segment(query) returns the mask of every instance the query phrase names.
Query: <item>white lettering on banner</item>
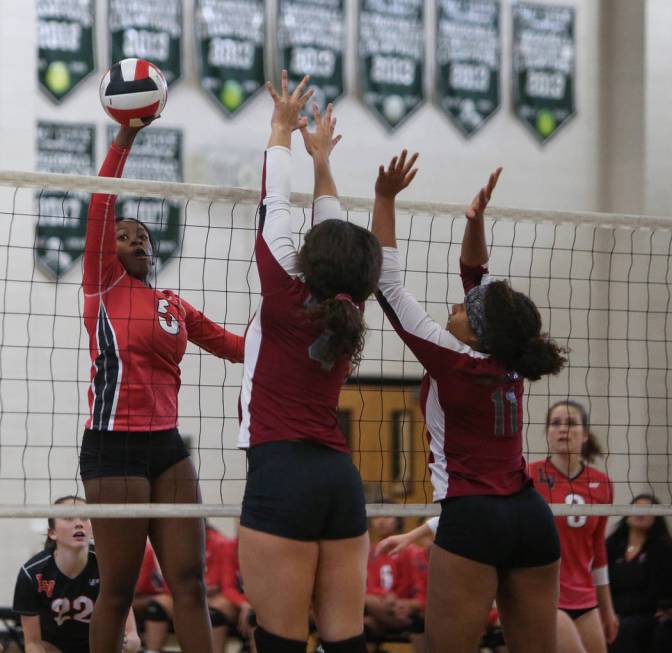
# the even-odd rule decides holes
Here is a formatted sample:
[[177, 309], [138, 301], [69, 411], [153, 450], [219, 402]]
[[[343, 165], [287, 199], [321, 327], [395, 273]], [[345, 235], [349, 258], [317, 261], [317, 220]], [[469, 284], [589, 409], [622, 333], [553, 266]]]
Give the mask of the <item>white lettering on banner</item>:
[[308, 74], [312, 76], [330, 77], [335, 73], [336, 55], [332, 50], [320, 50], [316, 48], [308, 47], [297, 47], [292, 50], [292, 55], [290, 63], [290, 71], [296, 74]]
[[405, 58], [375, 55], [373, 59], [371, 70], [371, 78], [373, 82], [380, 83], [395, 84], [405, 86], [410, 86], [414, 83], [415, 77], [415, 61]]
[[227, 67], [236, 69], [247, 70], [251, 69], [254, 63], [255, 49], [254, 44], [247, 41], [243, 41], [231, 39], [214, 38], [209, 42], [208, 63], [212, 66]]
[[38, 24], [38, 44], [41, 49], [75, 52], [79, 50], [81, 46], [81, 38], [82, 28], [80, 24], [74, 22], [48, 21], [41, 20]]
[[123, 41], [122, 48], [123, 52], [126, 57], [136, 57], [158, 61], [168, 61], [170, 50], [170, 37], [168, 33], [143, 30], [139, 29], [128, 29], [123, 32]]
[[91, 27], [93, 23], [93, 9], [92, 0], [37, 0], [37, 14], [39, 19], [48, 18], [58, 18], [75, 21], [79, 22], [83, 27]]

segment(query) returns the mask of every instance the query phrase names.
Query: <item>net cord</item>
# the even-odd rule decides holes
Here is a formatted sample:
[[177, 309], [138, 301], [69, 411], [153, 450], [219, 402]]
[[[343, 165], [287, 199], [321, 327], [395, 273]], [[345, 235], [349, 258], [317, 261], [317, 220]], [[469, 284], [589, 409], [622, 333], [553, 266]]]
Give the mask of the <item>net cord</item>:
[[[13, 518], [171, 518], [231, 518], [240, 517], [241, 505], [187, 504], [139, 504], [101, 504], [75, 505], [69, 504], [51, 505], [0, 505], [0, 519]], [[659, 504], [650, 506], [601, 504], [551, 504], [552, 513], [556, 516], [654, 516], [672, 516], [672, 506]], [[434, 516], [440, 514], [440, 506], [432, 504], [399, 505], [395, 504], [367, 504], [367, 516], [424, 517]]]
[[[55, 173], [38, 173], [23, 171], [0, 171], [0, 186], [20, 188], [37, 188], [64, 191], [77, 191], [148, 196], [186, 200], [254, 204], [259, 201], [259, 190], [233, 187], [219, 187], [210, 185], [136, 180], [105, 177], [71, 175]], [[672, 230], [672, 217], [648, 216], [591, 212], [570, 212], [494, 207], [486, 211], [486, 216], [515, 221], [557, 223], [567, 223], [588, 226], [627, 228], [660, 229]], [[395, 204], [398, 210], [421, 215], [450, 216], [464, 214], [468, 205], [444, 203], [399, 201]], [[344, 211], [372, 211], [373, 199], [342, 196], [338, 198]], [[312, 194], [293, 193], [291, 197], [292, 206], [302, 208], [311, 208], [313, 200]]]

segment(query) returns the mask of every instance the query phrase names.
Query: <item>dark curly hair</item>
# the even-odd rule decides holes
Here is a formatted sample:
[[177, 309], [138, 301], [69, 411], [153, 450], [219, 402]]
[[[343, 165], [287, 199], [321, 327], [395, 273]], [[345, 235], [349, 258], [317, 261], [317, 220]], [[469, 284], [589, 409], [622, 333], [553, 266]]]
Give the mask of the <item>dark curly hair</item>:
[[566, 362], [566, 351], [562, 348], [546, 334], [541, 333], [541, 317], [537, 308], [530, 298], [524, 294], [513, 290], [507, 281], [495, 281], [488, 286], [484, 301], [486, 329], [486, 339], [485, 346], [488, 352], [508, 370], [516, 372], [525, 378], [534, 381], [548, 374], [557, 374], [563, 367]]
[[581, 403], [569, 399], [558, 401], [548, 408], [546, 419], [546, 432], [550, 425], [551, 416], [554, 410], [560, 406], [564, 406], [573, 408], [579, 413], [584, 431], [587, 433], [587, 440], [582, 444], [581, 453], [582, 459], [591, 464], [596, 457], [604, 455], [602, 449], [596, 437], [590, 428], [590, 422], [589, 415], [585, 407]]
[[[341, 357], [348, 357], [355, 366], [359, 364], [363, 347], [366, 328], [362, 312], [357, 305], [364, 302], [375, 290], [379, 281], [382, 263], [382, 251], [377, 239], [367, 230], [344, 220], [326, 220], [312, 228], [305, 236], [304, 244], [299, 253], [299, 267], [312, 294], [317, 303], [306, 310], [309, 319], [317, 324], [329, 334], [320, 352], [324, 367], [328, 370]], [[353, 302], [336, 299], [338, 294], [348, 295]]]
[[[646, 536], [645, 548], [649, 543], [662, 540], [670, 542], [671, 538], [667, 524], [663, 516], [658, 515], [654, 517], [654, 521]], [[609, 537], [609, 539], [619, 543], [622, 548], [627, 543], [629, 527], [627, 517], [622, 517], [619, 521]], [[648, 501], [653, 505], [659, 505], [660, 501], [655, 495], [648, 493], [641, 493], [633, 498], [630, 503], [634, 504], [643, 499]]]

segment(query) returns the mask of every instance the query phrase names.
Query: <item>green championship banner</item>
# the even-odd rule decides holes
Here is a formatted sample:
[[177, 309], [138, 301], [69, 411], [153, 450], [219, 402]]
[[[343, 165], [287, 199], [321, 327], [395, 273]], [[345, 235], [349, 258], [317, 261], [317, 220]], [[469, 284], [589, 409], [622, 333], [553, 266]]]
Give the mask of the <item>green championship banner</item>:
[[513, 5], [513, 88], [516, 113], [542, 143], [549, 139], [575, 115], [575, 63], [576, 55], [575, 32], [575, 9], [569, 6], [541, 5], [520, 2]]
[[[36, 194], [38, 217], [35, 233], [35, 260], [43, 270], [57, 278], [71, 269], [83, 252], [85, 243], [86, 218], [89, 201], [88, 193], [43, 190]], [[89, 175], [94, 175], [95, 147], [95, 125], [46, 122], [39, 122], [37, 126], [37, 171]]]
[[108, 24], [110, 36], [110, 48], [111, 64], [127, 58], [141, 58], [152, 62], [162, 70], [168, 85], [172, 84], [182, 76], [182, 0], [109, 0], [108, 13]]
[[38, 83], [51, 100], [58, 103], [70, 94], [75, 87], [95, 69], [94, 42], [95, 15], [94, 0], [37, 0], [38, 36]]
[[[153, 127], [139, 131], [124, 169], [123, 178], [158, 181], [179, 182], [183, 181], [183, 138], [181, 129]], [[117, 216], [134, 218], [143, 222], [150, 230], [155, 247], [155, 264], [157, 273], [169, 258], [179, 249], [181, 241], [182, 208], [180, 202], [167, 198], [118, 196], [116, 210]], [[118, 127], [109, 124], [107, 132], [108, 146], [117, 134]]]
[[265, 13], [263, 0], [195, 0], [195, 24], [196, 46], [200, 83], [206, 92], [227, 115], [235, 114], [265, 83], [264, 67]]
[[437, 69], [436, 80], [439, 105], [467, 137], [477, 132], [500, 106], [500, 81], [501, 59], [500, 30], [500, 9], [499, 0], [438, 0], [437, 33]]
[[345, 32], [344, 0], [279, 0], [278, 30], [279, 67], [288, 70], [290, 91], [307, 73], [311, 78], [309, 88], [313, 90], [313, 95], [304, 113], [311, 116], [313, 103], [317, 103], [322, 112], [328, 103], [333, 102], [344, 93], [343, 65]]
[[363, 101], [385, 125], [389, 130], [398, 127], [424, 100], [423, 84], [424, 66], [424, 0], [362, 0], [359, 17], [359, 42], [358, 63], [362, 97]]

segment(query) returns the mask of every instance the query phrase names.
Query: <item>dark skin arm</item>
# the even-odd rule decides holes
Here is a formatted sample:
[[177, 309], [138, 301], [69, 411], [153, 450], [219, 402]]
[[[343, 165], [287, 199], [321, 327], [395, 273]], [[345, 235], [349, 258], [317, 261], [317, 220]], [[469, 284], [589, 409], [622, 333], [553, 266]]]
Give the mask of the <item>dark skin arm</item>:
[[478, 193], [472, 201], [466, 212], [467, 223], [465, 229], [461, 250], [461, 260], [465, 265], [473, 267], [485, 265], [489, 260], [485, 235], [484, 222], [484, 213], [503, 169], [499, 166], [490, 176], [487, 184]]

